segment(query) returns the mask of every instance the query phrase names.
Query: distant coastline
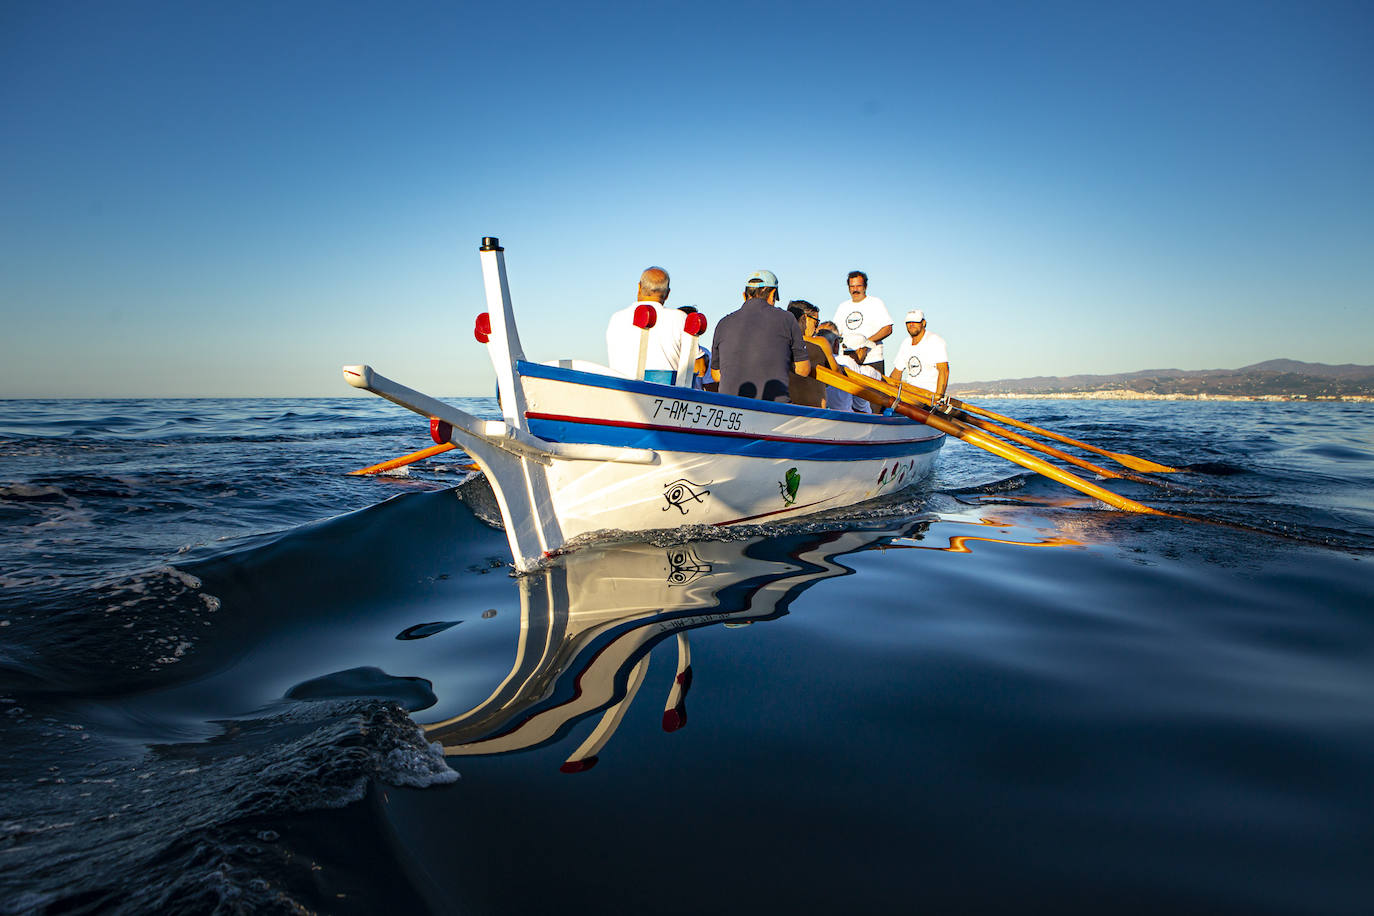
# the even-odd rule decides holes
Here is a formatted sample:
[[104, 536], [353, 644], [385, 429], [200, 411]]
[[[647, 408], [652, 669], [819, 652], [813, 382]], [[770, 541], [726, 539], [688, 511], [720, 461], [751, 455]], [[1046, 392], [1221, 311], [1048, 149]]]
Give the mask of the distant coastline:
[[1108, 375], [1076, 375], [1064, 377], [1040, 377], [950, 384], [949, 393], [960, 396], [1037, 399], [1265, 401], [1331, 401], [1374, 402], [1374, 366], [1348, 364], [1334, 365], [1277, 359], [1235, 369], [1188, 370], [1158, 369]]
[[1311, 401], [1332, 402], [1374, 402], [1374, 395], [1330, 395], [1274, 394], [1252, 395], [1192, 394], [1145, 392], [1122, 389], [1087, 391], [1041, 392], [1032, 393], [985, 390], [973, 387], [961, 388], [954, 395], [962, 397], [996, 398], [1000, 399], [1126, 400], [1174, 401], [1240, 401], [1303, 402]]

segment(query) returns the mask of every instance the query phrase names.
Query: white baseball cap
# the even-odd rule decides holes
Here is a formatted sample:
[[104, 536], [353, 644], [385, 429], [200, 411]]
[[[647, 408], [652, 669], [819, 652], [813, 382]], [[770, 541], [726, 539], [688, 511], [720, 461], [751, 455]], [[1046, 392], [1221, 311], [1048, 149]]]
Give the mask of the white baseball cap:
[[843, 335], [842, 342], [843, 349], [847, 352], [856, 351], [862, 348], [868, 348], [872, 350], [873, 342], [862, 334], [857, 332], [848, 332]]
[[916, 309], [908, 311], [905, 318], [905, 322], [911, 323], [912, 322], [919, 323], [925, 320], [924, 310]]

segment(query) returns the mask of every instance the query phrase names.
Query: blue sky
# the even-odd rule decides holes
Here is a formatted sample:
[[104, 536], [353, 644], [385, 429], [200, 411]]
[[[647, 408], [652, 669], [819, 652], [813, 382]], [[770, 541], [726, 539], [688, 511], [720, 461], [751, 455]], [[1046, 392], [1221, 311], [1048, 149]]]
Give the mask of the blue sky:
[[861, 267], [894, 312], [921, 306], [950, 345], [953, 381], [1162, 368], [1236, 367], [1270, 358], [1374, 364], [1374, 4], [1363, 2], [1011, 3], [456, 4], [12, 2], [0, 12], [0, 396], [343, 396], [340, 364], [359, 362], [436, 395], [487, 394], [490, 365], [469, 329], [484, 304], [476, 249], [484, 234], [502, 238], [527, 354], [603, 359], [605, 318], [631, 301], [639, 270], [656, 263], [672, 272], [672, 304], [696, 304], [714, 322], [737, 305], [744, 277], [762, 267], [778, 273], [784, 298], [808, 298], [829, 314], [845, 296], [845, 273]]

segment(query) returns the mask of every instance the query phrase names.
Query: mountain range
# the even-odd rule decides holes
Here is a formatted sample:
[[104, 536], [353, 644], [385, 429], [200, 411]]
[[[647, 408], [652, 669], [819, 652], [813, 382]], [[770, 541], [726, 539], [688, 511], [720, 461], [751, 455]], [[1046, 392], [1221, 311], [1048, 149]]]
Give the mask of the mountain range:
[[1273, 359], [1236, 369], [1185, 370], [1173, 369], [1155, 369], [1107, 375], [1040, 376], [1029, 378], [950, 384], [949, 391], [957, 396], [999, 394], [1039, 395], [1108, 392], [1145, 396], [1294, 397], [1307, 398], [1374, 397], [1374, 366], [1349, 364], [1332, 365], [1285, 359]]

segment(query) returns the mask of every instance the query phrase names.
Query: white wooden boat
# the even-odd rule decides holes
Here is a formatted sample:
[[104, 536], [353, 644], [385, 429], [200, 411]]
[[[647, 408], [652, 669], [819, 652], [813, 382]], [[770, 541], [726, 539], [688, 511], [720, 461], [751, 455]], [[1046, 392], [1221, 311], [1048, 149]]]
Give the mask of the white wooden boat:
[[541, 365], [525, 360], [510, 299], [503, 250], [494, 238], [483, 239], [481, 259], [489, 312], [478, 317], [475, 334], [487, 347], [495, 372], [503, 420], [487, 421], [388, 379], [365, 365], [343, 367], [346, 381], [430, 418], [435, 442], [452, 442], [471, 456], [486, 474], [501, 511], [516, 569], [527, 573], [574, 541], [610, 531], [648, 531], [698, 525], [726, 526], [796, 518], [849, 506], [909, 487], [929, 474], [945, 434], [904, 417], [848, 413], [750, 399], [621, 377], [608, 368], [575, 359]]

